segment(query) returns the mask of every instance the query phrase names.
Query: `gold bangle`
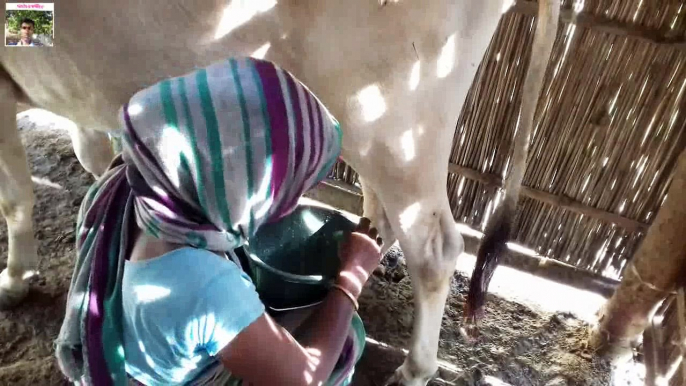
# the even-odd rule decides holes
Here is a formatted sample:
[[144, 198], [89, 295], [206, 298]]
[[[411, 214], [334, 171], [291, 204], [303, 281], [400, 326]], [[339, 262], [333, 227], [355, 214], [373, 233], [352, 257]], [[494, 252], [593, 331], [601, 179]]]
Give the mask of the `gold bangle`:
[[343, 287], [337, 284], [334, 284], [330, 287], [337, 289], [343, 293], [351, 302], [356, 312], [359, 310], [359, 304], [357, 300], [352, 294], [352, 293]]

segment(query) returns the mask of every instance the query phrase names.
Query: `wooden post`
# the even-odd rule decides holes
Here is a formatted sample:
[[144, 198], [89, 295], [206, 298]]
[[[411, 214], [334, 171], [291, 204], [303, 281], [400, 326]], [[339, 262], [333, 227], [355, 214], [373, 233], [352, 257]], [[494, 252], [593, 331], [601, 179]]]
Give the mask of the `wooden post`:
[[686, 300], [684, 288], [683, 286], [678, 289], [676, 302], [677, 304], [677, 318], [679, 327], [680, 337], [679, 347], [680, 349], [682, 360], [681, 365], [682, 381], [682, 385], [686, 385]]
[[666, 198], [646, 236], [627, 268], [622, 281], [612, 297], [601, 311], [598, 326], [591, 339], [591, 345], [599, 351], [609, 353], [638, 337], [647, 327], [651, 314], [658, 304], [676, 289], [680, 277], [686, 266], [686, 198], [682, 195], [686, 188], [686, 151], [682, 151], [678, 159], [672, 181]]
[[645, 331], [644, 335], [644, 342], [643, 342], [646, 372], [645, 377], [645, 386], [657, 386], [657, 380], [662, 374], [662, 367], [663, 361], [661, 353], [662, 348], [659, 343], [657, 338], [656, 329], [660, 327], [651, 322]]

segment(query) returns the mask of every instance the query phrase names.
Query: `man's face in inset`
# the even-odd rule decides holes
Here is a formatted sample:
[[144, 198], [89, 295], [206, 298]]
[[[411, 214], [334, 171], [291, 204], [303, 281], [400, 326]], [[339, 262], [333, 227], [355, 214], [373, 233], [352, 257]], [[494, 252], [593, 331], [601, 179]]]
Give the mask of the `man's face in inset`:
[[21, 26], [21, 38], [24, 39], [30, 39], [33, 35], [34, 30], [34, 26], [32, 24], [28, 23], [22, 23]]

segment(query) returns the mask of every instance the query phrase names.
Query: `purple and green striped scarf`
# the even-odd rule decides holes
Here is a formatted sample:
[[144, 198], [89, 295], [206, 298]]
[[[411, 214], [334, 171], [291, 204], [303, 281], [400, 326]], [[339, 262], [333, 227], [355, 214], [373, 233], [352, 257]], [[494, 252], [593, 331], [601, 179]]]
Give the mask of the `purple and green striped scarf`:
[[292, 75], [270, 62], [248, 58], [232, 58], [180, 77], [164, 80], [135, 94], [119, 112], [122, 129], [123, 151], [110, 168], [90, 189], [81, 206], [77, 222], [77, 259], [67, 301], [66, 314], [56, 344], [56, 354], [63, 373], [73, 381], [97, 385], [126, 385], [121, 319], [122, 313], [121, 285], [124, 263], [132, 247], [132, 237], [137, 226], [153, 236], [172, 243], [184, 244], [215, 251], [228, 251], [239, 246], [264, 223], [278, 220], [296, 208], [299, 197], [325, 177], [339, 155], [341, 143], [339, 124], [316, 97]]

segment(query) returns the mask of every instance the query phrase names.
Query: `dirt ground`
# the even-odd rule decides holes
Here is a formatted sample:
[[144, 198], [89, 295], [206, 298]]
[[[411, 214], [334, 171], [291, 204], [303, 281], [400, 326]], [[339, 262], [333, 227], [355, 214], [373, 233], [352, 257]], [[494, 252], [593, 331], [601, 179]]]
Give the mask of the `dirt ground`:
[[[40, 275], [33, 278], [29, 298], [18, 309], [0, 313], [0, 385], [55, 385], [66, 384], [56, 366], [52, 348], [63, 316], [66, 293], [71, 275], [74, 252], [74, 229], [76, 212], [83, 196], [93, 180], [80, 166], [74, 154], [66, 130], [45, 130], [27, 121], [22, 131], [23, 141], [27, 144], [37, 201], [34, 217], [35, 234], [39, 241]], [[609, 364], [579, 349], [586, 335], [587, 326], [570, 315], [545, 313], [493, 296], [489, 298], [487, 316], [481, 327], [481, 338], [476, 345], [466, 345], [459, 333], [463, 301], [467, 291], [467, 279], [456, 274], [443, 322], [439, 358], [450, 365], [441, 366], [439, 377], [431, 385], [498, 385], [496, 378], [505, 384], [558, 386], [569, 385], [610, 386]], [[402, 362], [405, 354], [398, 348], [408, 347], [412, 323], [412, 294], [409, 277], [400, 264], [396, 269], [387, 269], [385, 274], [373, 277], [361, 300], [361, 314], [371, 340], [358, 367], [354, 385], [380, 385]], [[7, 250], [7, 236], [3, 221], [0, 230], [0, 266], [4, 266]]]

